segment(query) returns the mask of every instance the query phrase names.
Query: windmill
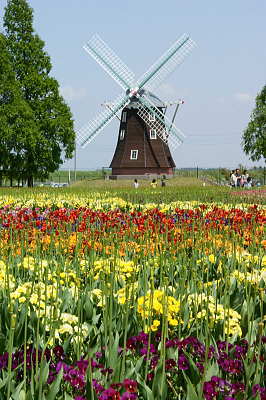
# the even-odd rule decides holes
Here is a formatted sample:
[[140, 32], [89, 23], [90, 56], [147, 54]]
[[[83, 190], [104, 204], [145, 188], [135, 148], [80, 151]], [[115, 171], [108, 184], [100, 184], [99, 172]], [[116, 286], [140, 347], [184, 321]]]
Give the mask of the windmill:
[[184, 59], [188, 55], [195, 45], [188, 35], [183, 34], [136, 82], [134, 74], [102, 39], [97, 35], [93, 36], [84, 48], [121, 87], [123, 91], [105, 110], [100, 113], [87, 125], [78, 131], [78, 143], [83, 147], [90, 143], [121, 111], [120, 125], [116, 149], [110, 166], [113, 176], [122, 175], [132, 176], [150, 174], [156, 174], [172, 175], [175, 164], [171, 155], [169, 147], [175, 148], [183, 142], [184, 134], [166, 116], [163, 111], [166, 106], [152, 91], [160, 86], [164, 81]]

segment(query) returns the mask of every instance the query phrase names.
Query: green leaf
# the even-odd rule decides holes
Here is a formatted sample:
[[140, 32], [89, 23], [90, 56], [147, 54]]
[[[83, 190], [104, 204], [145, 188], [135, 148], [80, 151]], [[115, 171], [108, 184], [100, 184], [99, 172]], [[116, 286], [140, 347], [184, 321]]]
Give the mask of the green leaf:
[[[116, 333], [114, 342], [112, 346], [109, 350], [109, 365], [116, 366], [116, 365], [118, 358], [118, 354], [119, 338], [119, 334], [117, 331]], [[110, 344], [109, 345], [110, 347]]]
[[0, 389], [4, 387], [6, 384], [9, 378], [8, 375], [2, 380], [0, 380]]
[[47, 400], [53, 400], [55, 399], [58, 392], [60, 388], [61, 381], [63, 376], [63, 369], [61, 369], [57, 376], [56, 380], [52, 383], [51, 387], [47, 395]]
[[210, 380], [212, 376], [220, 376], [218, 375], [219, 373], [219, 368], [217, 364], [218, 363], [214, 363], [209, 365], [207, 370], [206, 373], [205, 377], [205, 381], [209, 381]]
[[183, 375], [187, 383], [187, 395], [186, 400], [200, 400], [194, 388], [194, 386], [187, 375], [182, 370], [183, 374]]
[[73, 400], [73, 396], [72, 398], [69, 394], [65, 393], [65, 395], [64, 400]]
[[146, 356], [141, 356], [143, 357], [139, 358], [136, 364], [132, 363], [132, 365], [131, 369], [127, 372], [126, 371], [126, 376], [129, 377], [130, 377], [135, 373], [137, 374], [139, 371], [143, 363], [144, 357]]
[[25, 400], [25, 391], [22, 389], [24, 385], [24, 381], [22, 381], [16, 388], [15, 392], [11, 396], [13, 400]]
[[84, 304], [84, 308], [86, 315], [87, 319], [90, 321], [92, 319], [93, 313], [93, 305], [92, 303], [88, 298]]
[[39, 381], [39, 385], [43, 386], [47, 381], [47, 380], [49, 373], [49, 365], [44, 359], [40, 365], [40, 370]]
[[137, 375], [136, 380], [141, 386], [143, 393], [145, 399], [148, 400], [155, 400], [152, 390], [148, 387], [142, 377], [138, 374]]
[[154, 377], [153, 382], [152, 391], [154, 395], [154, 397], [163, 400], [165, 400], [167, 396], [167, 388], [166, 377], [164, 367], [164, 365], [162, 361], [160, 361], [156, 368]]

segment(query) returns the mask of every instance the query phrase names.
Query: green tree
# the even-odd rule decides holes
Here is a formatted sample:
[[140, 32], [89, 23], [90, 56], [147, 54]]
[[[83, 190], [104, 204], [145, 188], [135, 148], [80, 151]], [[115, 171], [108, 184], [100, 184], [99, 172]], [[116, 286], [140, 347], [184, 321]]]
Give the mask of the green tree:
[[266, 162], [266, 84], [256, 98], [256, 106], [253, 111], [251, 117], [250, 121], [246, 129], [243, 134], [242, 143], [244, 151], [253, 161], [259, 160], [263, 157]]
[[33, 113], [36, 127], [29, 140], [29, 144], [24, 150], [24, 169], [25, 169], [29, 186], [33, 185], [33, 178], [46, 178], [52, 172], [58, 169], [63, 160], [72, 157], [75, 145], [75, 133], [74, 133], [72, 116], [69, 108], [60, 95], [58, 82], [53, 78], [49, 76], [52, 67], [50, 58], [44, 49], [44, 43], [34, 31], [33, 26], [33, 11], [28, 4], [26, 0], [8, 0], [5, 10], [4, 21], [4, 26], [7, 40], [7, 44], [15, 74], [24, 98]]
[[8, 50], [6, 44], [6, 39], [3, 34], [0, 34], [0, 135], [1, 139], [0, 154], [0, 182], [4, 174], [12, 180], [15, 176], [18, 180], [24, 175], [24, 160], [25, 148], [30, 147], [31, 143], [30, 137], [35, 135], [36, 131], [33, 112], [27, 103], [23, 98], [20, 88], [13, 71]]

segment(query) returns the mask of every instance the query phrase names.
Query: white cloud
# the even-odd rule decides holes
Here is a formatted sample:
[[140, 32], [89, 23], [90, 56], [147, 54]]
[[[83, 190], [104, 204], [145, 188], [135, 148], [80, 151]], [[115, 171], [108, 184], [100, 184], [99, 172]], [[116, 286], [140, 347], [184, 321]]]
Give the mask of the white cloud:
[[238, 101], [243, 103], [248, 102], [250, 102], [253, 98], [254, 97], [247, 93], [243, 93], [244, 92], [240, 93], [236, 93], [234, 94], [234, 98]]
[[79, 100], [85, 97], [86, 97], [87, 93], [85, 88], [76, 88], [69, 86], [63, 86], [65, 87], [60, 87], [60, 93], [64, 98], [64, 99], [68, 101], [72, 101]]

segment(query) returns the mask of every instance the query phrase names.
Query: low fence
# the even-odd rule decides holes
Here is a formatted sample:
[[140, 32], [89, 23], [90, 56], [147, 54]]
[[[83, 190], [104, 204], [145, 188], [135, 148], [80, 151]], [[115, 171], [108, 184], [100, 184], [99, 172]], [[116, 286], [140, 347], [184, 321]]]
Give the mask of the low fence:
[[[111, 175], [111, 169], [104, 167], [103, 168], [96, 170], [79, 169], [79, 170], [62, 169], [50, 174], [46, 180], [38, 181], [40, 180], [35, 181], [33, 185], [56, 186], [63, 186], [76, 181], [103, 179], [108, 179], [108, 176]], [[175, 177], [185, 177], [196, 178], [209, 183], [219, 185], [228, 185], [230, 178], [230, 171], [225, 168], [208, 168], [193, 167], [189, 168], [181, 168], [175, 169], [174, 174]], [[266, 185], [266, 167], [262, 168], [256, 168], [249, 171], [250, 176], [253, 178], [254, 184]], [[6, 177], [2, 174], [2, 178], [0, 181], [0, 186], [26, 186], [26, 180], [17, 180], [14, 178], [11, 180]]]

